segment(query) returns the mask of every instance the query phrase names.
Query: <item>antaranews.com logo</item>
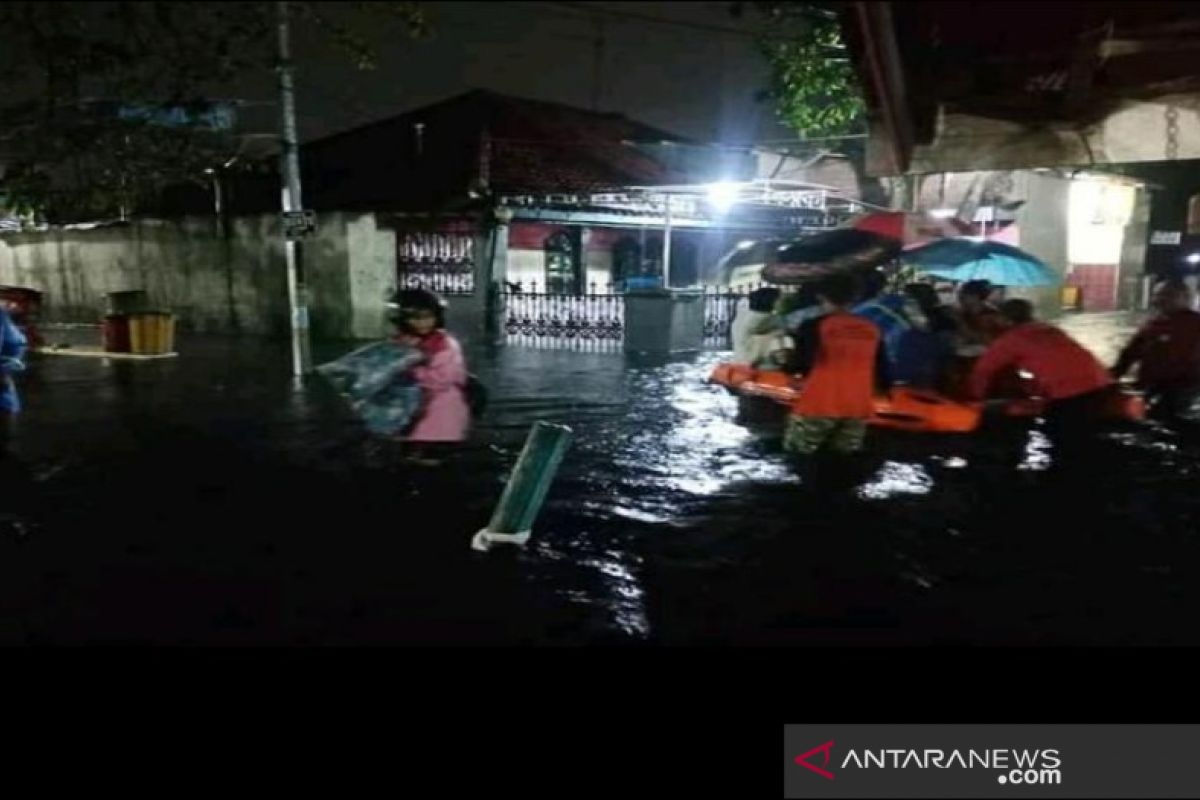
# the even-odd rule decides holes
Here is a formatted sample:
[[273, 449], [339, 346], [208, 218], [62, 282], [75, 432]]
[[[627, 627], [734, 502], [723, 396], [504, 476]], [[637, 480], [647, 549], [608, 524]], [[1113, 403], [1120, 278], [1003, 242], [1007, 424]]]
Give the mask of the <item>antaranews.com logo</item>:
[[1062, 760], [1058, 749], [1013, 749], [1009, 748], [973, 749], [848, 748], [835, 755], [835, 740], [830, 740], [796, 756], [794, 762], [819, 777], [831, 781], [836, 780], [838, 774], [862, 770], [976, 770], [993, 775], [996, 783], [1016, 785], [1062, 785]]

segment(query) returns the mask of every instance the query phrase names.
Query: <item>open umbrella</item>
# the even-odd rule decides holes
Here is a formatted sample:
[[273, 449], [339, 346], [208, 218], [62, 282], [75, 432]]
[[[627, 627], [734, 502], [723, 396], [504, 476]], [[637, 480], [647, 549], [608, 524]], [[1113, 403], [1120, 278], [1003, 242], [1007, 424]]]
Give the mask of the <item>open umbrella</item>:
[[900, 242], [872, 232], [843, 228], [822, 232], [779, 247], [775, 261], [764, 268], [762, 276], [765, 282], [781, 285], [793, 285], [838, 272], [851, 272], [873, 268], [894, 260], [900, 251]]
[[995, 241], [963, 239], [946, 239], [904, 252], [901, 257], [905, 262], [913, 265], [921, 272], [954, 281], [986, 280], [995, 285], [1014, 287], [1049, 286], [1061, 283], [1061, 277], [1049, 266], [1036, 257], [1018, 248]]
[[935, 217], [927, 213], [919, 212], [875, 212], [862, 215], [848, 222], [851, 229], [872, 232], [898, 241], [905, 247], [911, 247], [941, 239], [969, 235], [972, 231], [972, 225], [959, 219]]
[[787, 240], [777, 239], [759, 239], [757, 240], [744, 240], [724, 255], [718, 263], [718, 269], [727, 277], [736, 270], [747, 267], [759, 267], [776, 262], [780, 247], [787, 244]]

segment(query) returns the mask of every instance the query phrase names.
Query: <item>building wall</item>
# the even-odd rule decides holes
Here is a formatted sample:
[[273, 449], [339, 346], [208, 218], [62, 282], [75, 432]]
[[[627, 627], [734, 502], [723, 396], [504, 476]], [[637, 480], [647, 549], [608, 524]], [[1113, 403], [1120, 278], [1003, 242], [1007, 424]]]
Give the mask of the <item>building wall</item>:
[[589, 288], [594, 286], [596, 290], [602, 292], [607, 290], [612, 281], [613, 253], [609, 250], [593, 250], [585, 253], [584, 261], [585, 273], [585, 283]]
[[348, 325], [350, 335], [354, 338], [365, 339], [380, 338], [389, 334], [391, 330], [386, 318], [388, 293], [397, 285], [397, 268], [396, 234], [394, 230], [380, 227], [374, 214], [364, 214], [347, 223], [348, 249], [348, 282], [350, 317]]
[[1133, 186], [1105, 180], [1077, 180], [1070, 183], [1068, 250], [1070, 266], [1066, 284], [1080, 288], [1083, 311], [1108, 311], [1116, 309], [1120, 301], [1121, 268], [1123, 257], [1128, 255], [1123, 246], [1128, 226], [1133, 215], [1137, 192]]
[[[1015, 188], [1025, 203], [1018, 213], [1022, 249], [1036, 256], [1054, 269], [1061, 277], [1065, 277], [1069, 258], [1068, 246], [1070, 182], [1053, 176], [1030, 172], [1014, 173]], [[1028, 299], [1035, 304], [1037, 313], [1041, 318], [1053, 318], [1062, 313], [1062, 296], [1060, 286], [1008, 290], [1008, 296]]]
[[509, 282], [522, 284], [527, 290], [534, 283], [541, 287], [545, 287], [545, 259], [543, 250], [532, 250], [514, 249], [510, 246], [508, 251], [507, 278]]
[[1142, 308], [1142, 287], [1147, 275], [1150, 208], [1150, 194], [1144, 190], [1139, 190], [1136, 194], [1132, 213], [1124, 232], [1119, 268], [1119, 307], [1126, 310]]
[[[126, 226], [11, 234], [0, 237], [0, 283], [23, 286], [44, 292], [43, 318], [48, 322], [96, 323], [104, 312], [106, 292], [144, 289], [151, 305], [176, 312], [183, 330], [207, 333], [287, 334], [289, 323], [285, 258], [278, 214], [231, 219], [228, 238], [219, 234], [211, 217], [174, 220], [141, 220]], [[359, 215], [320, 214], [316, 235], [305, 242], [303, 255], [310, 292], [310, 322], [315, 337], [336, 339], [375, 334], [367, 320], [382, 304], [368, 298], [387, 277], [394, 282], [394, 248], [390, 249], [393, 266], [387, 264], [386, 239]]]

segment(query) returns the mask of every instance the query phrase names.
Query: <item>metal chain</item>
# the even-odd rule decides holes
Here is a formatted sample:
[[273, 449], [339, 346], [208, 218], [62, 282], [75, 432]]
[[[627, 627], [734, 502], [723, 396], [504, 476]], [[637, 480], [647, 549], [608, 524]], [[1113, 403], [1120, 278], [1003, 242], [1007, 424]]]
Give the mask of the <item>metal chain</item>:
[[1172, 105], [1167, 105], [1166, 110], [1166, 156], [1167, 160], [1174, 160], [1178, 158], [1179, 144], [1178, 138], [1179, 134], [1178, 117], [1178, 109]]

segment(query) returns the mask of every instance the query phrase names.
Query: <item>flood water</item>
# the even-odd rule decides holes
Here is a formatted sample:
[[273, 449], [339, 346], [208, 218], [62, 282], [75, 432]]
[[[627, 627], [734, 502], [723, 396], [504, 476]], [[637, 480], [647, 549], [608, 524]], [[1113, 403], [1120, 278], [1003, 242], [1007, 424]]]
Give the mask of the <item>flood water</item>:
[[[721, 353], [657, 364], [628, 362], [622, 354], [508, 347], [472, 354], [472, 367], [490, 387], [491, 404], [472, 441], [440, 468], [406, 466], [394, 448], [368, 439], [320, 381], [299, 390], [290, 382], [285, 344], [185, 336], [179, 359], [144, 364], [42, 355], [23, 384], [27, 406], [18, 441], [24, 469], [0, 486], [0, 642], [122, 642], [265, 644], [435, 643], [1026, 644], [1193, 644], [1196, 640], [1200, 445], [1153, 425], [1099, 431], [1084, 460], [1062, 471], [1036, 425], [999, 424], [974, 436], [935, 436], [873, 430], [861, 473], [838, 492], [814, 486], [783, 458], [772, 430], [735, 425], [736, 399], [703, 381]], [[576, 436], [527, 548], [474, 553], [468, 540], [487, 520], [531, 424], [539, 419], [571, 426]], [[1108, 362], [1137, 320], [1119, 314], [1064, 319], [1063, 325]], [[317, 360], [335, 356], [348, 345], [326, 345]], [[52, 330], [51, 342], [82, 335]]]

